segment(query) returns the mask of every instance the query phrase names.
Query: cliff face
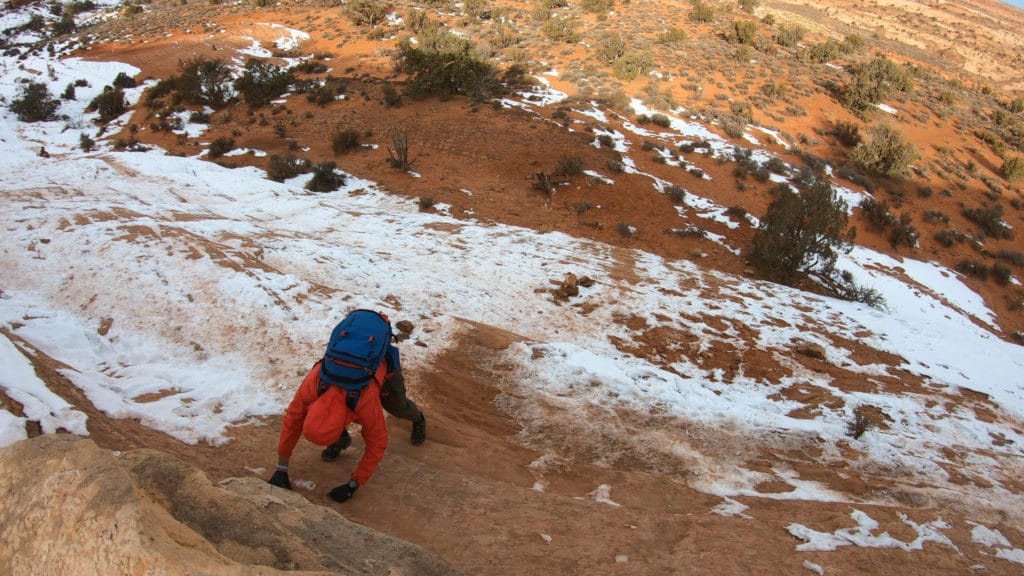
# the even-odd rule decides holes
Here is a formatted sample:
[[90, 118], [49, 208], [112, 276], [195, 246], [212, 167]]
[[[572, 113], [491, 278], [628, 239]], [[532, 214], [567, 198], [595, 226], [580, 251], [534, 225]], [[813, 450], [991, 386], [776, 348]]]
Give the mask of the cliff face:
[[314, 505], [301, 496], [272, 487], [257, 478], [230, 479], [217, 486], [201, 471], [165, 453], [153, 450], [133, 450], [117, 456], [89, 440], [67, 435], [45, 435], [21, 442], [0, 451], [0, 557], [0, 574], [68, 574], [259, 575], [282, 574], [453, 575], [457, 573], [420, 548], [348, 521], [333, 510]]

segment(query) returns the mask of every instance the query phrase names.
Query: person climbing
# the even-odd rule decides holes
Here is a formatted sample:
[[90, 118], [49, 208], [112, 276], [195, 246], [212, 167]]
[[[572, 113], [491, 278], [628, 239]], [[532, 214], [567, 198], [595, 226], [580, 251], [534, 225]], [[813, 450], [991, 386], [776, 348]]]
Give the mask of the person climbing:
[[353, 421], [360, 424], [365, 446], [364, 454], [347, 482], [332, 489], [327, 496], [338, 502], [344, 502], [351, 498], [359, 487], [365, 485], [382, 459], [388, 443], [384, 409], [395, 416], [413, 421], [411, 440], [414, 445], [420, 445], [426, 440], [426, 421], [422, 412], [406, 395], [397, 348], [391, 344], [391, 324], [384, 314], [367, 310], [354, 310], [334, 328], [323, 359], [318, 360], [302, 381], [284, 415], [278, 446], [278, 462], [269, 484], [291, 490], [288, 466], [293, 451], [302, 435], [315, 444], [327, 447], [320, 456], [325, 460], [332, 461], [352, 443], [346, 427]]
[[[412, 422], [412, 429], [410, 439], [412, 445], [419, 446], [426, 441], [426, 425], [425, 416], [413, 401], [408, 398], [398, 356], [398, 349], [392, 345], [393, 355], [389, 353], [386, 357], [387, 367], [387, 373], [384, 384], [380, 391], [380, 399], [383, 409], [392, 416]], [[349, 447], [352, 441], [346, 428], [337, 440], [321, 452], [321, 458], [325, 461], [333, 461], [337, 459], [342, 451]]]

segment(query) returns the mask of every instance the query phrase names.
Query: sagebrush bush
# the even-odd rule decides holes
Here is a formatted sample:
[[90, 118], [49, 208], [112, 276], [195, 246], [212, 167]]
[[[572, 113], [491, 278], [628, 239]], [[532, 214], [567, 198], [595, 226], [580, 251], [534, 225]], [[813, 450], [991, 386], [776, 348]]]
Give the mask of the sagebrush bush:
[[286, 69], [265, 61], [251, 58], [246, 63], [241, 77], [235, 80], [234, 87], [242, 96], [247, 104], [253, 107], [265, 106], [288, 91], [294, 80], [292, 73]]
[[542, 33], [551, 40], [572, 44], [580, 40], [579, 30], [579, 22], [575, 19], [559, 16], [555, 16], [547, 19], [544, 23], [541, 28]]
[[235, 140], [227, 136], [216, 138], [211, 144], [208, 150], [208, 157], [212, 159], [218, 158], [235, 148]]
[[31, 82], [20, 87], [19, 96], [13, 100], [9, 106], [10, 110], [15, 113], [18, 119], [23, 122], [38, 122], [56, 119], [56, 112], [60, 105], [60, 100], [52, 97], [46, 84]]
[[888, 236], [890, 243], [894, 248], [902, 246], [913, 248], [917, 247], [919, 237], [919, 233], [912, 224], [912, 216], [908, 213], [902, 213], [898, 219], [894, 219], [891, 229]]
[[852, 159], [865, 169], [877, 174], [890, 177], [901, 176], [918, 157], [915, 147], [910, 143], [905, 143], [901, 133], [887, 125], [878, 125], [871, 129], [869, 140], [859, 144], [853, 149]]
[[85, 109], [88, 113], [94, 111], [98, 113], [100, 122], [108, 122], [120, 116], [126, 112], [128, 108], [127, 103], [125, 99], [124, 92], [121, 88], [113, 88], [107, 85], [102, 93], [96, 96]]
[[384, 20], [387, 14], [387, 6], [378, 0], [351, 0], [346, 3], [346, 8], [345, 12], [352, 23], [358, 26], [363, 25], [375, 26]]
[[834, 133], [841, 144], [847, 147], [854, 147], [861, 143], [862, 139], [860, 131], [859, 125], [853, 122], [840, 121], [836, 123]]
[[361, 148], [361, 135], [357, 130], [347, 129], [345, 130], [337, 129], [332, 138], [332, 149], [335, 154], [345, 154]]
[[898, 93], [905, 93], [911, 91], [913, 87], [913, 78], [910, 71], [883, 56], [855, 66], [851, 80], [843, 90], [841, 98], [843, 104], [856, 112], [862, 112], [875, 105], [882, 102]]
[[314, 192], [332, 192], [344, 185], [345, 181], [344, 176], [336, 171], [336, 163], [332, 161], [326, 161], [316, 164], [312, 168], [313, 175], [304, 188]]
[[859, 206], [865, 219], [877, 230], [884, 231], [896, 223], [896, 219], [885, 202], [876, 200], [872, 197], [866, 197], [860, 202]]
[[688, 19], [695, 22], [705, 23], [712, 22], [715, 16], [715, 8], [701, 0], [694, 0], [692, 8], [688, 15]]
[[785, 47], [793, 47], [800, 43], [806, 34], [806, 30], [802, 26], [794, 24], [794, 25], [781, 25], [775, 37], [778, 44]]
[[988, 208], [967, 208], [962, 211], [962, 215], [978, 225], [984, 234], [995, 239], [1011, 239], [1013, 235], [1012, 227], [1003, 220], [1003, 208], [1001, 204], [996, 204]]
[[1006, 158], [1000, 170], [1000, 173], [1003, 178], [1008, 181], [1014, 181], [1024, 176], [1024, 158], [1017, 156]]
[[837, 197], [835, 191], [827, 180], [804, 174], [799, 180], [800, 194], [796, 193], [788, 186], [781, 188], [762, 219], [747, 255], [748, 260], [763, 277], [782, 283], [792, 283], [813, 271], [828, 275], [833, 271], [839, 252], [845, 250], [853, 237], [853, 231], [847, 232], [848, 217], [845, 203]]
[[267, 178], [274, 181], [281, 182], [309, 171], [309, 165], [307, 161], [288, 156], [271, 155], [267, 170]]
[[219, 60], [205, 60], [197, 56], [179, 64], [180, 74], [161, 80], [147, 92], [146, 105], [152, 109], [162, 105], [174, 106], [182, 102], [194, 105], [206, 105], [216, 108], [221, 108], [227, 104], [234, 95], [231, 70]]
[[478, 99], [500, 95], [503, 89], [495, 67], [475, 54], [467, 40], [458, 37], [446, 31], [444, 37], [428, 46], [415, 46], [407, 41], [400, 42], [396, 59], [399, 69], [410, 76], [405, 90], [414, 97], [438, 96], [443, 98], [459, 94]]
[[754, 43], [759, 27], [758, 21], [753, 20], [733, 20], [730, 24], [726, 34], [727, 39], [731, 42], [746, 45], [750, 45]]

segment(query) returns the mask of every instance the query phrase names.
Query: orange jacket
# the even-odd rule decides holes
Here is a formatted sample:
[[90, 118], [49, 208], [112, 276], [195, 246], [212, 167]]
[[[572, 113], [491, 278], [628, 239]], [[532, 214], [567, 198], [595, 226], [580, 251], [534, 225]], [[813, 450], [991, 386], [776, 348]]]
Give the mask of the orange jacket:
[[304, 379], [289, 405], [284, 416], [279, 440], [278, 455], [289, 459], [301, 435], [320, 445], [327, 445], [337, 440], [343, 430], [353, 421], [361, 425], [361, 434], [365, 443], [365, 451], [351, 477], [361, 485], [365, 485], [382, 459], [388, 443], [388, 433], [383, 410], [380, 400], [380, 390], [386, 376], [386, 367], [383, 361], [368, 386], [362, 392], [354, 412], [345, 405], [345, 392], [337, 386], [329, 386], [320, 398], [318, 405], [311, 410], [311, 405], [318, 400], [318, 392], [320, 362], [316, 363]]

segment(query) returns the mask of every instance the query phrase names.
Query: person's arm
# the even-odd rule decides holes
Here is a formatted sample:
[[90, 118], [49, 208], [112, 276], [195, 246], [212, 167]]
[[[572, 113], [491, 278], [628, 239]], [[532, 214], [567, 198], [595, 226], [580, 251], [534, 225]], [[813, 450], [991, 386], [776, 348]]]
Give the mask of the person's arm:
[[288, 468], [290, 457], [301, 435], [303, 424], [309, 404], [316, 398], [316, 385], [318, 366], [314, 366], [303, 381], [289, 405], [283, 419], [278, 448], [278, 460], [274, 473], [268, 482], [273, 485], [291, 490]]

